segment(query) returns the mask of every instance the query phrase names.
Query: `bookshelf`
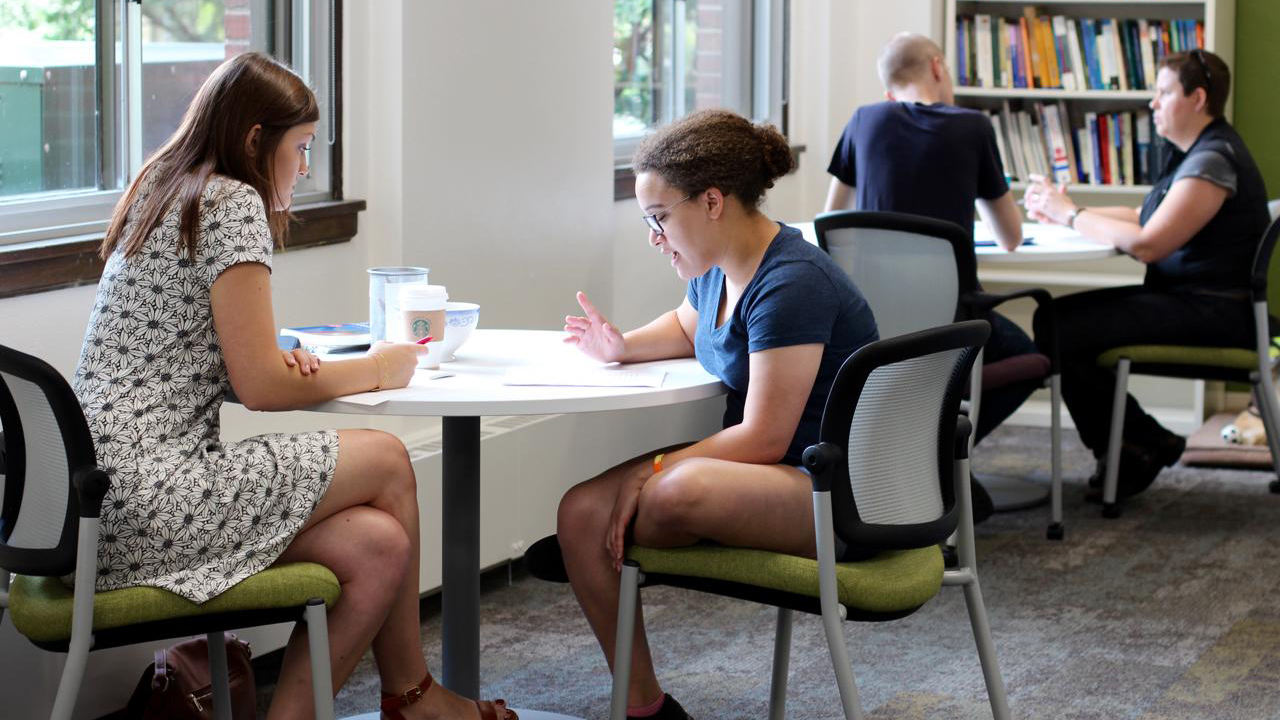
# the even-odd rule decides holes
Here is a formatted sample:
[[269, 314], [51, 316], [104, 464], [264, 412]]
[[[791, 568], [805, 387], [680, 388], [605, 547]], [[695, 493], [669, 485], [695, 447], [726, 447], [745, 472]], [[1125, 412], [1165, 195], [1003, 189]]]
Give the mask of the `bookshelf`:
[[[1219, 55], [1234, 69], [1235, 0], [1042, 0], [1034, 3], [1017, 0], [945, 0], [944, 49], [955, 83], [956, 104], [992, 113], [1001, 142], [1001, 152], [1015, 192], [1026, 188], [1025, 175], [1046, 169], [1062, 178], [1064, 169], [1072, 181], [1072, 193], [1131, 203], [1149, 191], [1149, 169], [1158, 141], [1146, 111], [1154, 92], [1149, 87], [1162, 50], [1169, 52], [1198, 45]], [[1093, 51], [1085, 52], [1084, 32], [1095, 30]], [[1028, 43], [1036, 45], [1046, 65], [1034, 64]], [[1036, 43], [1036, 22], [1043, 23], [1042, 44]], [[984, 62], [977, 58], [986, 52], [993, 55]], [[1144, 41], [1151, 53], [1144, 57]], [[1075, 61], [1071, 45], [1077, 43]]]

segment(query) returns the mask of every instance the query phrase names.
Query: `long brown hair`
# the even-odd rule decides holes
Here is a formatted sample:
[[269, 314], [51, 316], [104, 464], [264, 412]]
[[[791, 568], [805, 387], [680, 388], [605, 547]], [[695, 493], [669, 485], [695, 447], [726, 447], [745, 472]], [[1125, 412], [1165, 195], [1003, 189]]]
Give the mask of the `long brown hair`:
[[[319, 120], [319, 108], [315, 95], [293, 71], [266, 55], [257, 52], [238, 55], [216, 68], [199, 89], [176, 132], [145, 164], [115, 208], [99, 254], [105, 259], [119, 247], [126, 256], [136, 253], [176, 198], [180, 204], [179, 250], [194, 259], [196, 244], [199, 202], [210, 176], [216, 173], [246, 183], [260, 194], [268, 215], [269, 226], [277, 243], [284, 242], [290, 216], [288, 210], [275, 210], [273, 156], [284, 134], [293, 126]], [[261, 125], [255, 153], [251, 156], [246, 149], [246, 140], [254, 125]], [[144, 182], [153, 182], [148, 192], [136, 208], [131, 206]]]

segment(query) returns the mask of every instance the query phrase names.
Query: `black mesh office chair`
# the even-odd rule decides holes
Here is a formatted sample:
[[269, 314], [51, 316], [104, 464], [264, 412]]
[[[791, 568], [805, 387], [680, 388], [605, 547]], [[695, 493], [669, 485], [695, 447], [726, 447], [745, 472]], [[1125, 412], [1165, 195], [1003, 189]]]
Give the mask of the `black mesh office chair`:
[[[65, 379], [42, 360], [0, 345], [0, 442], [3, 446], [3, 494], [0, 498], [0, 618], [7, 608], [15, 627], [40, 648], [68, 654], [50, 717], [55, 720], [71, 719], [90, 650], [206, 633], [210, 650], [215, 719], [230, 720], [230, 701], [223, 631], [244, 627], [305, 620], [308, 626], [316, 717], [332, 720], [333, 712], [326, 611], [339, 597], [340, 587], [331, 570], [312, 562], [277, 565], [250, 577], [207, 603], [197, 604], [160, 588], [138, 587], [95, 593], [100, 508], [111, 480], [97, 465], [90, 432], [78, 401]], [[61, 579], [74, 572], [74, 590]]]

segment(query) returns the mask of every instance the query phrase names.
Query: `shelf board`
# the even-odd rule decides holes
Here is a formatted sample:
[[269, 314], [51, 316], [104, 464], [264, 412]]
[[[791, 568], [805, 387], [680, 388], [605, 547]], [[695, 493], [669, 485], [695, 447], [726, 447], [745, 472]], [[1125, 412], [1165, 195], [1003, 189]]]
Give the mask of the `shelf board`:
[[1029, 98], [1050, 100], [1061, 99], [1098, 100], [1117, 100], [1150, 101], [1155, 93], [1151, 90], [1094, 90], [1072, 91], [1057, 89], [995, 88], [956, 86], [954, 90], [955, 97], [990, 98]]
[[[1095, 185], [1084, 183], [1068, 185], [1068, 193], [1082, 193], [1120, 195], [1145, 195], [1151, 191], [1152, 186], [1148, 185]], [[1028, 187], [1029, 183], [1021, 181], [1015, 181], [1008, 184], [1011, 190], [1019, 191], [1024, 190]]]

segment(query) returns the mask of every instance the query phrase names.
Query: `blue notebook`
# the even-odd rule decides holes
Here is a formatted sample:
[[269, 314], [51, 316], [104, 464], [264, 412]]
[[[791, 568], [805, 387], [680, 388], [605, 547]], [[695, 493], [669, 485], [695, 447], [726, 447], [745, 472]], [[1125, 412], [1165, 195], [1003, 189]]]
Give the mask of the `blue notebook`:
[[[994, 247], [998, 245], [997, 241], [993, 239], [980, 239], [974, 241], [975, 247]], [[1024, 237], [1022, 241], [1022, 245], [1034, 245], [1035, 243], [1034, 238], [1030, 237]]]

